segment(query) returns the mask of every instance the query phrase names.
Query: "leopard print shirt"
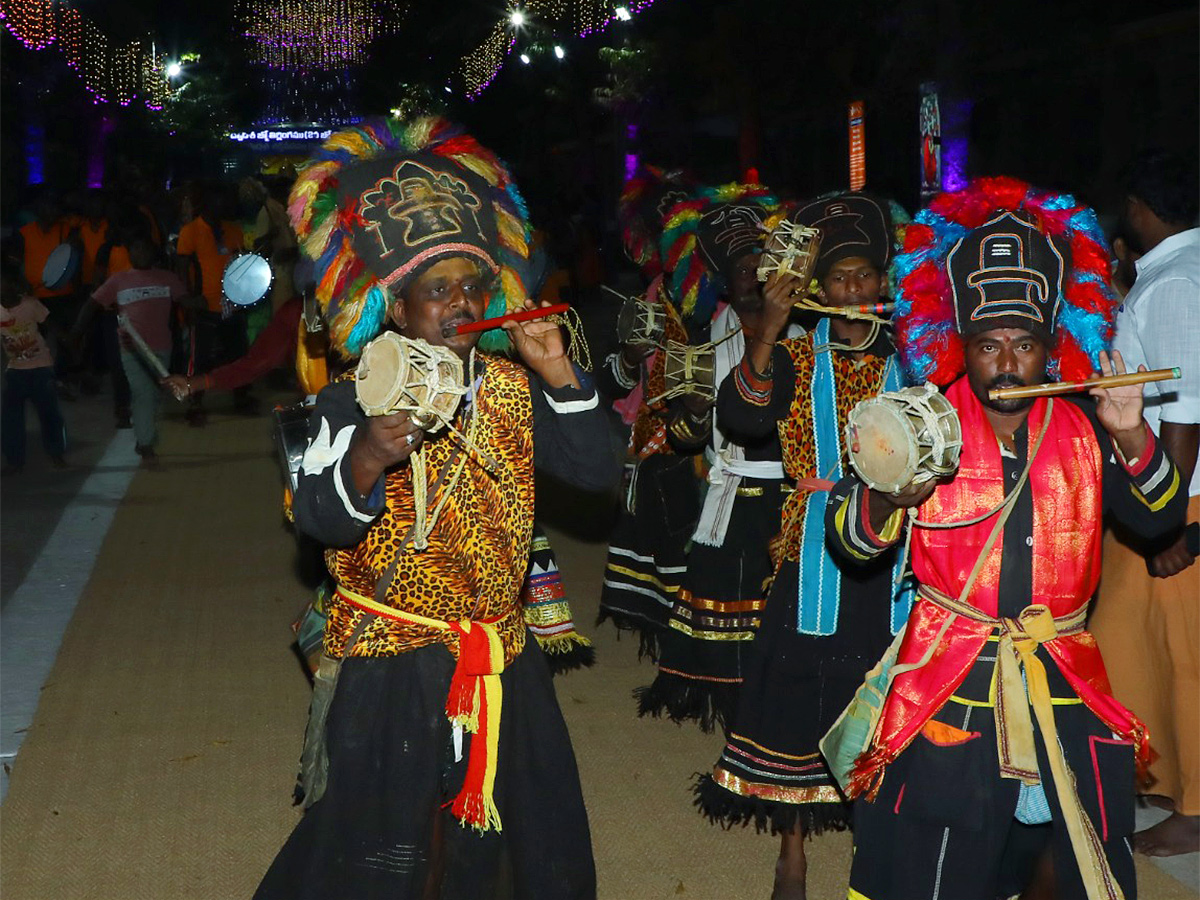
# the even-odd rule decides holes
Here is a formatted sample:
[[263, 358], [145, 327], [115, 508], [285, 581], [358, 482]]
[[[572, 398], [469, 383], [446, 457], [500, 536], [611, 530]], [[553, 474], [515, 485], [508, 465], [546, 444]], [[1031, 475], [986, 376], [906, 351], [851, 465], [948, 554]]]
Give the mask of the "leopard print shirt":
[[[829, 473], [816, 471], [816, 456], [813, 441], [812, 408], [812, 380], [814, 364], [813, 335], [809, 333], [799, 338], [781, 340], [778, 345], [788, 352], [795, 374], [795, 388], [787, 416], [777, 422], [785, 472], [793, 479], [829, 477]], [[831, 352], [837, 396], [837, 433], [840, 446], [849, 413], [859, 401], [876, 396], [882, 390], [888, 358], [866, 354], [860, 362], [848, 353]], [[781, 531], [771, 544], [771, 555], [776, 571], [783, 561], [798, 561], [804, 508], [809, 493], [799, 488], [787, 496], [783, 510]]]
[[[335, 580], [347, 589], [411, 613], [446, 622], [464, 619], [495, 620], [508, 664], [523, 650], [526, 630], [520, 607], [520, 593], [525, 577], [534, 516], [533, 416], [528, 375], [519, 364], [489, 355], [472, 415], [481, 416], [475, 441], [498, 465], [494, 476], [470, 460], [441, 513], [426, 550], [399, 552], [399, 545], [415, 521], [411, 466], [404, 465], [389, 472], [385, 482], [385, 508], [361, 541], [351, 547], [326, 550], [326, 563]], [[373, 616], [350, 652], [354, 657], [376, 657], [408, 652], [440, 641], [456, 652], [455, 633]], [[325, 636], [325, 653], [338, 658], [364, 615], [369, 615], [335, 598], [331, 605]], [[443, 432], [424, 443], [430, 489], [447, 463], [457, 464], [461, 452], [459, 443]], [[432, 511], [449, 485], [449, 475], [434, 496], [431, 489], [427, 508]], [[376, 596], [376, 587], [394, 565], [396, 569], [382, 597]], [[465, 433], [468, 425], [461, 410], [455, 426]]]

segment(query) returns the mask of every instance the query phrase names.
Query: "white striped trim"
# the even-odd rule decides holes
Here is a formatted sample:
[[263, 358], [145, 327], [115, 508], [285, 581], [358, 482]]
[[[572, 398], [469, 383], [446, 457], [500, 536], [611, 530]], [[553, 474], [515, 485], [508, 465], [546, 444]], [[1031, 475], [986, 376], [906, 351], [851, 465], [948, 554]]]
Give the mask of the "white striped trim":
[[554, 400], [547, 392], [543, 391], [544, 396], [552, 410], [560, 414], [570, 414], [590, 410], [598, 407], [598, 394], [593, 390], [591, 397], [586, 399], [566, 401], [562, 402]]

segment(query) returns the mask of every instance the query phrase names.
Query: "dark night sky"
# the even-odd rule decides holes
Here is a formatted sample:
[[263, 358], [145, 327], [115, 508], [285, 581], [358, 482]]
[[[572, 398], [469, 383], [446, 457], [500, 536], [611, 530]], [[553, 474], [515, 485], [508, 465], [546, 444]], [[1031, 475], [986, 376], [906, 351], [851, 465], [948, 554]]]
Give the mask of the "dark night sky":
[[[688, 164], [708, 181], [739, 177], [739, 136], [757, 131], [762, 175], [778, 190], [799, 195], [835, 187], [845, 178], [845, 105], [850, 98], [867, 100], [868, 188], [887, 191], [913, 205], [918, 85], [931, 78], [974, 103], [970, 124], [972, 175], [1005, 172], [1089, 194], [1110, 183], [1121, 160], [1148, 141], [1195, 154], [1200, 130], [1200, 57], [1195, 0], [1008, 0], [1000, 5], [956, 0], [859, 0], [821, 4], [811, 0], [660, 0], [628, 25], [598, 37], [566, 40], [569, 58], [525, 67], [512, 58], [478, 103], [453, 102], [448, 112], [554, 194], [554, 170], [570, 191], [585, 183], [609, 195], [623, 168], [622, 121], [592, 104], [591, 92], [605, 77], [596, 52], [623, 34], [650, 41], [656, 56], [640, 108], [640, 150], [649, 162]], [[365, 113], [384, 112], [401, 83], [426, 81], [438, 87], [503, 14], [505, 0], [389, 0], [402, 22], [396, 33], [377, 41], [362, 77]], [[72, 0], [116, 40], [155, 35], [160, 52], [200, 52], [206, 61], [243, 56], [234, 26], [237, 0]], [[244, 107], [262, 94], [261, 75], [250, 73], [239, 81]], [[35, 54], [7, 41], [5, 71], [19, 68]], [[6, 136], [20, 133], [11, 103], [3, 110]]]

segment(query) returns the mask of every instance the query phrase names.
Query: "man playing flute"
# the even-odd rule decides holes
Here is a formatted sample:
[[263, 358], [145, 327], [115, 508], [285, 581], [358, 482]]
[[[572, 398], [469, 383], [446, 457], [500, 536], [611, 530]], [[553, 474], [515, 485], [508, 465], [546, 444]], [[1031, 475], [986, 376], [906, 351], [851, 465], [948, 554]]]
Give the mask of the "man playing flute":
[[1081, 396], [991, 401], [991, 388], [1084, 376], [1097, 363], [1106, 374], [1124, 369], [1119, 353], [1108, 359], [1115, 308], [1094, 213], [1068, 196], [1046, 195], [1012, 179], [984, 179], [956, 194], [940, 195], [916, 219], [897, 265], [897, 344], [910, 374], [942, 384], [962, 423], [963, 449], [957, 474], [886, 495], [848, 476], [833, 489], [826, 529], [846, 557], [866, 562], [900, 541], [911, 509], [911, 560], [919, 594], [893, 661], [896, 669], [871, 738], [843, 783], [855, 803], [855, 851], [849, 896], [862, 900], [927, 900], [936, 896], [980, 900], [1019, 893], [1035, 858], [1049, 845], [1059, 898], [1131, 899], [1137, 895], [1131, 848], [1135, 763], [1142, 771], [1151, 753], [1145, 726], [1112, 696], [1100, 654], [1083, 621], [1099, 579], [1103, 513], [1111, 511], [1142, 535], [1164, 533], [1180, 523], [1187, 497], [1178, 472], [1142, 417], [1142, 386], [1093, 390], [1094, 399]]
[[314, 701], [305, 750], [310, 792], [324, 786], [267, 872], [256, 898], [473, 898], [497, 895], [588, 900], [596, 891], [590, 836], [573, 752], [542, 653], [528, 633], [520, 602], [534, 520], [534, 465], [584, 489], [607, 490], [620, 476], [596, 393], [566, 356], [558, 326], [544, 320], [508, 324], [504, 330], [529, 368], [492, 353], [478, 353], [479, 333], [459, 335], [455, 326], [521, 307], [526, 295], [519, 273], [528, 255], [529, 228], [523, 201], [498, 158], [441, 118], [365, 122], [330, 137], [293, 187], [289, 211], [304, 253], [316, 261], [317, 290], [334, 350], [351, 359], [387, 327], [452, 351], [463, 359], [467, 393], [452, 423], [482, 453], [473, 453], [448, 432], [428, 433], [404, 412], [368, 417], [358, 407], [352, 373], [319, 393], [293, 505], [297, 526], [327, 546], [326, 563], [336, 583], [325, 630], [323, 667], [333, 685], [327, 709]]

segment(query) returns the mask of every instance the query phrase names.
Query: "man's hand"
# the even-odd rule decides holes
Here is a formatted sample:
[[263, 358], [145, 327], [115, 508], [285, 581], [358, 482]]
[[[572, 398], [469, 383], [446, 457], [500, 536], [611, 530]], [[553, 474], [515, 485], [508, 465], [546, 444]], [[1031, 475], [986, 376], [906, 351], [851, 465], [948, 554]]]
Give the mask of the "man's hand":
[[687, 393], [682, 396], [682, 404], [691, 416], [697, 421], [703, 420], [715, 404], [715, 400], [706, 398], [700, 395], [692, 393]]
[[351, 469], [355, 486], [362, 497], [368, 496], [381, 475], [388, 469], [406, 460], [422, 444], [424, 432], [415, 425], [405, 411], [387, 415], [369, 417], [366, 430], [360, 430], [349, 450]]
[[632, 371], [637, 371], [645, 359], [655, 352], [655, 346], [650, 344], [624, 344], [621, 349], [620, 358], [626, 369]]
[[[569, 386], [580, 388], [579, 382], [564, 347], [560, 325], [547, 319], [537, 319], [521, 322], [507, 321], [502, 326], [509, 335], [522, 359], [542, 380], [545, 384], [553, 388]], [[523, 308], [531, 310], [540, 307], [533, 300], [526, 300]], [[545, 303], [540, 306], [548, 306], [553, 304]]]
[[762, 290], [764, 299], [762, 319], [762, 333], [758, 336], [767, 341], [774, 341], [785, 330], [797, 297], [802, 294], [807, 285], [802, 284], [797, 276], [777, 271], [769, 277]]
[[1176, 575], [1195, 563], [1196, 557], [1187, 549], [1185, 536], [1181, 533], [1178, 539], [1173, 544], [1150, 559], [1148, 565], [1150, 573], [1155, 577], [1166, 578]]
[[187, 398], [191, 395], [191, 381], [188, 377], [176, 374], [177, 375], [170, 375], [161, 381], [161, 385], [171, 391], [171, 392], [176, 399], [181, 401]]
[[[1136, 384], [1108, 388], [1094, 387], [1088, 392], [1097, 399], [1096, 413], [1098, 419], [1112, 437], [1127, 460], [1138, 459], [1144, 452], [1147, 445], [1146, 425], [1143, 418], [1143, 385]], [[1099, 355], [1101, 370], [1104, 376], [1126, 374], [1126, 367], [1119, 351], [1114, 350], [1111, 358], [1103, 350]], [[1140, 366], [1138, 371], [1146, 371], [1145, 366]]]
[[883, 529], [888, 520], [896, 510], [919, 506], [932, 494], [937, 485], [937, 479], [931, 479], [917, 484], [912, 484], [894, 493], [885, 493], [870, 488], [868, 499], [868, 507], [871, 526], [877, 533]]

